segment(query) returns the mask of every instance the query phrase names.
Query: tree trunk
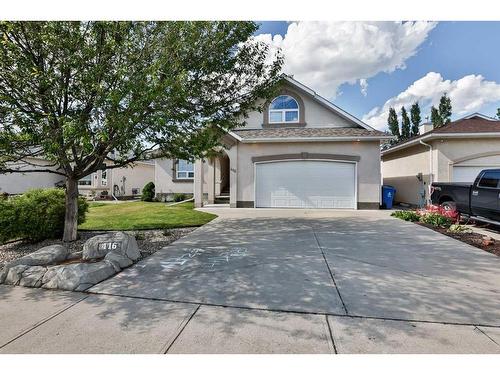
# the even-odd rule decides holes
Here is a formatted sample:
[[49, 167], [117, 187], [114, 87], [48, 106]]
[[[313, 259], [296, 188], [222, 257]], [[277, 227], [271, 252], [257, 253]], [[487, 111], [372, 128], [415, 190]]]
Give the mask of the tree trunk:
[[64, 230], [63, 241], [66, 242], [75, 241], [77, 238], [77, 233], [78, 205], [78, 181], [72, 178], [67, 178], [66, 183], [66, 198], [65, 203], [66, 207], [65, 216]]

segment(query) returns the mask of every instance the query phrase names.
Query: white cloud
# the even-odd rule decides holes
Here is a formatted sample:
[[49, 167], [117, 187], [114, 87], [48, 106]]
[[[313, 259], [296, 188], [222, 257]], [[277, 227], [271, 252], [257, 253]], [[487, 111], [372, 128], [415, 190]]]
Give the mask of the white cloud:
[[398, 95], [387, 100], [382, 107], [375, 107], [363, 117], [363, 121], [380, 130], [385, 130], [387, 127], [387, 120], [389, 108], [394, 107], [399, 112], [403, 105], [408, 109], [415, 101], [419, 101], [423, 118], [430, 113], [430, 106], [438, 104], [441, 96], [446, 92], [451, 99], [453, 115], [458, 116], [477, 111], [486, 104], [498, 101], [500, 101], [500, 84], [492, 81], [486, 81], [482, 75], [468, 75], [456, 80], [444, 80], [440, 73], [430, 72], [423, 77], [419, 79]]
[[359, 82], [362, 95], [366, 97], [367, 96], [368, 84], [367, 80], [365, 79], [360, 79]]
[[260, 34], [256, 38], [266, 42], [275, 48], [281, 48], [285, 59], [284, 71], [328, 98], [334, 98], [338, 93], [338, 87], [342, 84], [360, 82], [362, 92], [366, 95], [367, 84], [366, 80], [381, 72], [391, 72], [397, 69], [404, 69], [406, 60], [417, 52], [417, 48], [425, 41], [429, 33], [436, 25], [432, 22], [325, 22], [317, 22], [305, 21], [291, 23], [284, 38], [280, 35]]

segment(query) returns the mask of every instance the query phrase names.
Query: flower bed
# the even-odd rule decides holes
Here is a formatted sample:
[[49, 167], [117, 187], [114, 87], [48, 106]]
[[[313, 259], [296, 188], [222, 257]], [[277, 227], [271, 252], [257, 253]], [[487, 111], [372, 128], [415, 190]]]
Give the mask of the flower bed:
[[495, 241], [493, 238], [476, 233], [466, 226], [461, 224], [461, 218], [459, 213], [455, 210], [446, 210], [439, 206], [435, 205], [429, 205], [423, 209], [399, 211], [392, 212], [391, 216], [415, 223], [456, 239], [473, 246], [496, 255], [500, 256], [500, 241]]

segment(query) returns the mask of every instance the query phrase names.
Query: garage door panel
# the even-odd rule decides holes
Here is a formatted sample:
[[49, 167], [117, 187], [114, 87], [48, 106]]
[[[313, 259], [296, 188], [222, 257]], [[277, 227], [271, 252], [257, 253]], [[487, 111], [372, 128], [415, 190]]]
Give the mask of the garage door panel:
[[496, 168], [500, 168], [500, 165], [496, 166], [490, 166], [492, 165], [484, 166], [462, 166], [458, 165], [453, 167], [452, 178], [452, 182], [458, 182], [473, 183], [478, 174], [484, 169]]
[[262, 163], [256, 165], [256, 207], [279, 207], [302, 208], [355, 208], [355, 165], [351, 163], [320, 161], [282, 161], [284, 162]]

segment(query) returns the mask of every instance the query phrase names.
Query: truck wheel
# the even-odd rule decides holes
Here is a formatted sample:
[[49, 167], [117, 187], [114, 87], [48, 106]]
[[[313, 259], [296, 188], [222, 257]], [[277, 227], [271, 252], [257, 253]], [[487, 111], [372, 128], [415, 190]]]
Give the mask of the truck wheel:
[[456, 206], [455, 202], [451, 201], [447, 201], [442, 203], [441, 202], [441, 207], [446, 211], [454, 211], [456, 210]]

